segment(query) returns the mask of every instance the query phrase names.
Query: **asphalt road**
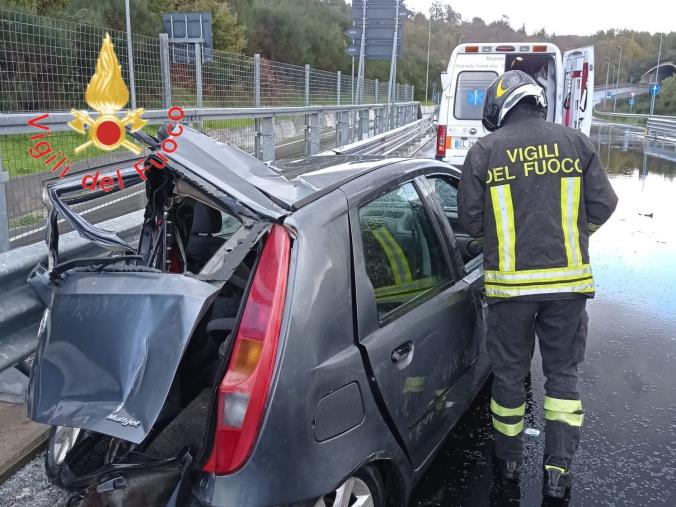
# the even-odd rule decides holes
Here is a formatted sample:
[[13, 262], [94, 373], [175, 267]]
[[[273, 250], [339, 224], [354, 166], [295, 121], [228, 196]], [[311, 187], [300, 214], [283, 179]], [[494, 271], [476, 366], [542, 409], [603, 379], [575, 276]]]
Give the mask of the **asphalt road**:
[[[581, 389], [586, 413], [583, 434], [575, 465], [575, 479], [569, 506], [676, 506], [676, 377], [672, 371], [676, 355], [676, 227], [672, 224], [676, 213], [676, 162], [644, 155], [645, 149], [641, 137], [625, 127], [608, 126], [594, 129], [592, 137], [609, 172], [620, 201], [616, 214], [592, 239], [591, 253], [597, 287], [597, 298], [588, 304], [590, 323], [586, 360], [581, 370]], [[488, 408], [488, 389], [484, 390], [455, 430], [415, 490], [410, 507], [431, 506], [541, 505], [541, 457], [544, 443], [542, 401], [544, 394], [540, 355], [536, 352], [529, 386], [526, 422], [528, 428], [540, 430], [539, 436], [525, 436], [525, 468], [519, 488], [504, 489], [493, 479], [491, 457], [491, 429]], [[0, 506], [41, 506], [62, 505], [66, 498], [63, 492], [48, 485], [39, 457], [0, 486]], [[432, 156], [434, 144], [430, 143], [418, 156]]]
[[[597, 288], [597, 298], [587, 304], [590, 322], [586, 359], [581, 369], [580, 385], [585, 412], [585, 424], [574, 468], [574, 483], [569, 506], [676, 506], [676, 377], [673, 372], [676, 355], [676, 201], [676, 156], [669, 161], [644, 155], [643, 135], [622, 127], [606, 126], [593, 128], [592, 136], [620, 200], [615, 216], [591, 239], [591, 256]], [[431, 506], [542, 505], [541, 474], [544, 428], [542, 402], [544, 395], [540, 356], [537, 352], [533, 360], [525, 425], [541, 431], [538, 437], [525, 436], [525, 468], [519, 488], [506, 489], [493, 479], [491, 458], [492, 448], [487, 388], [460, 423], [416, 489], [410, 507]], [[433, 146], [419, 156], [433, 156]]]

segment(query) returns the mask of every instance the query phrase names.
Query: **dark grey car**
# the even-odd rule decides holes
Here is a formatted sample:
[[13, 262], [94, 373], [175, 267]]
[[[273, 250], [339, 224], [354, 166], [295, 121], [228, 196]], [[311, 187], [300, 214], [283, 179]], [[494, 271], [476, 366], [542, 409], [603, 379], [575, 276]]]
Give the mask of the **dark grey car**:
[[[36, 269], [29, 280], [47, 304], [29, 388], [28, 409], [32, 420], [53, 425], [45, 464], [52, 482], [80, 491], [76, 505], [212, 505], [236, 507], [282, 505], [336, 506], [405, 505], [415, 482], [487, 378], [481, 293], [483, 282], [481, 245], [457, 227], [455, 199], [459, 171], [435, 160], [326, 157], [269, 166], [236, 149], [187, 128], [176, 151], [162, 169], [147, 163], [144, 174], [130, 166], [119, 173], [128, 187], [144, 178], [147, 203], [138, 244], [129, 245], [112, 233], [93, 226], [72, 211], [72, 205], [100, 194], [82, 194], [75, 179], [48, 186], [50, 266]], [[57, 217], [62, 217], [80, 234], [112, 251], [108, 257], [59, 262]], [[98, 168], [102, 174], [119, 166]]]

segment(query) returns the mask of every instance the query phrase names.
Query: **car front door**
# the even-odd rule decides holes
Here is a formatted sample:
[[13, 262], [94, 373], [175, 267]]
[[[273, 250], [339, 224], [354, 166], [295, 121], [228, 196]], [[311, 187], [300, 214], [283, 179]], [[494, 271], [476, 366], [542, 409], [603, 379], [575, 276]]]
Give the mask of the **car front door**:
[[423, 464], [466, 408], [466, 393], [457, 394], [455, 387], [457, 382], [467, 370], [466, 354], [467, 336], [471, 336], [473, 323], [470, 286], [458, 278], [452, 262], [448, 244], [442, 240], [440, 223], [428, 206], [429, 188], [422, 179], [405, 181], [376, 191], [362, 191], [350, 199], [350, 214], [353, 248], [355, 293], [357, 305], [358, 339], [372, 374], [372, 387], [382, 403], [386, 418], [416, 467]]

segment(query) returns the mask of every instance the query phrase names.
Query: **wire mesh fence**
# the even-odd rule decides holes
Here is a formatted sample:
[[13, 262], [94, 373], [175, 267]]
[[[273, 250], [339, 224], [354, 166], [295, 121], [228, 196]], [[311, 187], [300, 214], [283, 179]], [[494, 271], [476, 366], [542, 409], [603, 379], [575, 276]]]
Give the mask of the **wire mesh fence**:
[[[160, 109], [173, 105], [211, 108], [343, 105], [354, 104], [357, 79], [350, 75], [222, 51], [211, 51], [207, 59], [191, 44], [163, 44], [162, 38], [132, 34], [132, 49], [135, 86], [130, 95], [135, 95], [137, 108]], [[126, 32], [79, 22], [60, 20], [0, 8], [0, 113], [40, 113], [90, 109], [85, 102], [85, 90], [95, 70], [102, 41], [106, 33], [110, 35], [125, 83], [130, 83]], [[10, 134], [0, 131], [0, 172], [7, 172], [10, 180], [3, 184], [0, 177], [0, 191], [5, 191], [10, 241], [14, 245], [24, 242], [43, 226], [45, 213], [41, 198], [42, 181], [59, 176], [48, 157], [31, 157], [29, 149], [37, 143], [29, 134]], [[50, 132], [50, 143], [68, 156], [70, 174], [86, 171], [102, 163], [115, 162], [129, 158], [129, 152], [121, 148], [107, 154], [91, 149], [75, 154], [73, 149], [83, 143], [83, 137], [74, 130]], [[198, 125], [209, 135], [253, 154], [256, 144], [256, 121], [252, 119], [208, 119]], [[304, 116], [276, 116], [276, 156], [298, 156], [303, 153]], [[387, 101], [388, 83], [365, 79], [362, 103], [383, 103]], [[321, 140], [323, 147], [335, 144], [336, 125], [333, 113], [321, 116]], [[393, 102], [413, 101], [413, 88], [398, 84]], [[102, 220], [111, 217], [91, 211], [93, 221], [99, 214]], [[351, 113], [351, 125], [356, 127], [356, 116]], [[127, 205], [141, 201], [127, 198]], [[153, 134], [153, 127], [145, 127], [146, 132]]]

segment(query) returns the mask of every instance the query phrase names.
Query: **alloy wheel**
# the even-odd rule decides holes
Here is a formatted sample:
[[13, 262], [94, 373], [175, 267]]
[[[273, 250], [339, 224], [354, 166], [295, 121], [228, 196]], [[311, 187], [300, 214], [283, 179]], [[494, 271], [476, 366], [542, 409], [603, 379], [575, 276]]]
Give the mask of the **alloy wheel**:
[[314, 507], [374, 507], [373, 495], [368, 486], [364, 481], [356, 477], [350, 477], [332, 493], [321, 498], [315, 503]]

